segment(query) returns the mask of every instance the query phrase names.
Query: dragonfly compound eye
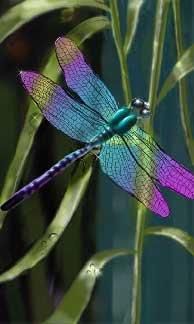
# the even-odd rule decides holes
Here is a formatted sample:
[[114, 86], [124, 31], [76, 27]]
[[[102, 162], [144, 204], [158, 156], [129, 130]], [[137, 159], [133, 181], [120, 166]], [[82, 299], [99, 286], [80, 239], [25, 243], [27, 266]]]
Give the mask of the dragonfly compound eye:
[[131, 103], [131, 105], [133, 108], [142, 109], [144, 108], [144, 101], [143, 100], [138, 98], [134, 98]]
[[150, 117], [151, 113], [148, 109], [144, 108], [145, 109], [142, 109], [140, 114], [142, 117], [146, 117], [146, 118]]

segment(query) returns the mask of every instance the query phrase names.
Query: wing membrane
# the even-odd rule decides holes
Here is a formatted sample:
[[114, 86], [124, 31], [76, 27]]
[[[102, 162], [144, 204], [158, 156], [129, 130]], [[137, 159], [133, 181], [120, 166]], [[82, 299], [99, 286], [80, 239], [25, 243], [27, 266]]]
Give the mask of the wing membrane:
[[82, 100], [88, 105], [95, 110], [100, 112], [104, 119], [108, 121], [112, 116], [112, 115], [118, 108], [116, 101], [102, 81], [95, 75], [90, 67], [86, 63], [82, 54], [77, 47], [74, 42], [69, 39], [64, 37], [59, 37], [55, 43], [56, 47], [56, 51], [60, 66], [64, 72], [65, 78], [68, 86], [79, 95]]
[[37, 104], [45, 117], [49, 122], [57, 128], [62, 131], [69, 136], [79, 141], [88, 142], [99, 132], [104, 123], [100, 115], [93, 111], [88, 107], [75, 101], [69, 97], [61, 87], [49, 79], [37, 73], [33, 72], [21, 72], [20, 75], [23, 83], [26, 89], [33, 99]]
[[144, 171], [130, 152], [129, 148], [123, 140], [119, 136], [115, 136], [106, 143], [102, 145], [102, 149], [100, 155], [100, 163], [103, 171], [118, 185], [126, 191], [134, 196], [148, 208], [161, 216], [166, 217], [169, 213], [169, 209], [167, 204], [161, 194], [161, 193], [148, 174]]
[[150, 136], [144, 131], [136, 126], [135, 126], [124, 136], [132, 152], [137, 160], [141, 161], [142, 168], [154, 179], [158, 181], [162, 185], [169, 188], [186, 197], [194, 200], [194, 175], [190, 172], [183, 166], [167, 155]]

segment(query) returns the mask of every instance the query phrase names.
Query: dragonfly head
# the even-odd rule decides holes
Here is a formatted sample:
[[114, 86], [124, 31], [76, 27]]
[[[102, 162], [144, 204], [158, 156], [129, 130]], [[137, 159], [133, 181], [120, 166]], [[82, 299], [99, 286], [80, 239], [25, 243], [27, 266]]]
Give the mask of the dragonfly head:
[[132, 99], [130, 106], [133, 111], [137, 114], [137, 118], [145, 118], [150, 117], [151, 113], [150, 111], [150, 107], [149, 103], [143, 100], [144, 99], [137, 98], [133, 98], [135, 99]]

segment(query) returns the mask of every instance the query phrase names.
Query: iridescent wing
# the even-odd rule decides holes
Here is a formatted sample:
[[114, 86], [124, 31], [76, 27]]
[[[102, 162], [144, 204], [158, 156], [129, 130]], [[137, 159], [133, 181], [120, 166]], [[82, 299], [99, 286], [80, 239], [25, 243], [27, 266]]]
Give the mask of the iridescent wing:
[[169, 210], [168, 206], [159, 190], [152, 180], [148, 173], [142, 168], [139, 162], [135, 159], [131, 153], [130, 149], [127, 144], [120, 137], [116, 135], [111, 139], [104, 144], [102, 146], [101, 152], [99, 157], [101, 166], [103, 171], [118, 185], [126, 191], [137, 198], [141, 202], [148, 208], [160, 216], [165, 217], [169, 215]]
[[64, 37], [59, 37], [55, 43], [56, 47], [56, 51], [60, 66], [64, 72], [65, 77], [68, 87], [75, 91], [86, 104], [95, 110], [99, 112], [104, 118], [107, 122], [112, 116], [112, 115], [118, 108], [116, 101], [102, 81], [95, 75], [91, 69], [86, 63], [82, 54], [77, 47], [74, 42], [69, 39]]
[[152, 138], [151, 136], [135, 125], [124, 137], [130, 148], [130, 149], [136, 160], [140, 162], [143, 169], [149, 174], [151, 178], [156, 180], [163, 186], [167, 187], [188, 198], [194, 199], [194, 175], [188, 171], [185, 167], [178, 163], [166, 154], [158, 145]]
[[45, 117], [49, 122], [57, 128], [62, 131], [69, 136], [79, 141], [88, 142], [99, 133], [105, 124], [103, 119], [100, 114], [91, 108], [74, 100], [58, 85], [49, 79], [37, 73], [29, 71], [30, 72], [20, 72], [21, 79], [26, 89], [33, 99], [37, 104]]

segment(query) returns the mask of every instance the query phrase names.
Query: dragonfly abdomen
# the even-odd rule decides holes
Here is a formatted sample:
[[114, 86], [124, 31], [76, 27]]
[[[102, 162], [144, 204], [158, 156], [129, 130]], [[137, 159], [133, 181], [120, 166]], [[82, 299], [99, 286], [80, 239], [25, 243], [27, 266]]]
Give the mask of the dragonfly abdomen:
[[48, 170], [42, 175], [31, 182], [18, 191], [8, 200], [1, 206], [1, 210], [6, 211], [14, 207], [19, 203], [30, 196], [35, 192], [37, 191], [57, 175], [77, 160], [84, 156], [85, 155], [95, 147], [91, 144], [86, 145], [86, 146], [71, 153], [58, 162]]
[[91, 140], [91, 144], [94, 148], [99, 146], [114, 136], [115, 134], [109, 125], [106, 125], [106, 126], [102, 132], [93, 139]]

